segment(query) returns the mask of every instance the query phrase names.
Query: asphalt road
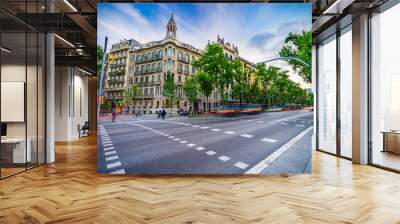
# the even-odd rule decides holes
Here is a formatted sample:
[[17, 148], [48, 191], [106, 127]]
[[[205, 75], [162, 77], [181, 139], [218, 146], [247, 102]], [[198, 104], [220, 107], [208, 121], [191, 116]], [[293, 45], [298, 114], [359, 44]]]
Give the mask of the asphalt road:
[[272, 112], [249, 116], [225, 117], [218, 116], [189, 118], [185, 117], [175, 118], [168, 118], [164, 121], [154, 117], [117, 119], [116, 123], [103, 123], [99, 125], [98, 144], [98, 173], [156, 174], [230, 174], [253, 173], [302, 173], [308, 170], [311, 153], [311, 143], [308, 139], [312, 131], [313, 117], [312, 112], [296, 111], [289, 112]]

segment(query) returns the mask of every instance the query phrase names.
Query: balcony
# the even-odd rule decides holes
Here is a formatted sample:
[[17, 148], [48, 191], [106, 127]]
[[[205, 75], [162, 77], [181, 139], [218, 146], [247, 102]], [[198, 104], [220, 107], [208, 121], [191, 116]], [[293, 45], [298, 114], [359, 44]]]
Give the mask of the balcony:
[[178, 62], [181, 62], [186, 64], [190, 64], [190, 60], [188, 61], [187, 61], [183, 59], [178, 59]]
[[147, 59], [147, 58], [143, 60], [137, 60], [136, 59], [135, 64], [139, 64], [151, 62], [162, 60], [163, 60], [163, 57], [158, 56], [153, 58]]

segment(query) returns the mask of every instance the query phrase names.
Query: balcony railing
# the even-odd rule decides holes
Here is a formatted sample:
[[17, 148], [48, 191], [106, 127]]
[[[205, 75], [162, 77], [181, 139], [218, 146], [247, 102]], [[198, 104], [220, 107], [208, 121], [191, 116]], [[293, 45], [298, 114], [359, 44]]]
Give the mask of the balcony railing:
[[137, 64], [140, 64], [149, 62], [158, 61], [163, 59], [163, 57], [159, 56], [155, 57], [153, 59], [153, 57], [140, 60], [135, 60], [136, 65]]

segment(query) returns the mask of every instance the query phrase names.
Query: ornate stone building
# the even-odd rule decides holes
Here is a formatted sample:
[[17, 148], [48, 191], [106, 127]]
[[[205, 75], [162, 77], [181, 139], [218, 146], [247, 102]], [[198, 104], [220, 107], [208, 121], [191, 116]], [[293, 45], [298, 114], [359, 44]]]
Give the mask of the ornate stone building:
[[123, 92], [127, 85], [126, 80], [127, 82], [128, 76], [126, 72], [128, 53], [131, 47], [139, 45], [140, 44], [136, 41], [132, 39], [130, 40], [123, 40], [115, 44], [113, 44], [108, 54], [108, 58], [113, 58], [114, 60], [112, 64], [108, 64], [108, 66], [105, 77], [105, 85], [104, 94], [105, 100], [110, 100], [112, 99], [122, 101], [123, 99]]
[[[162, 95], [164, 81], [169, 77], [173, 77], [176, 87], [176, 93], [178, 98], [173, 104], [173, 114], [180, 108], [187, 110], [204, 111], [209, 107], [211, 111], [218, 107], [219, 99], [218, 91], [214, 91], [208, 100], [209, 104], [207, 108], [205, 97], [201, 94], [198, 102], [194, 105], [190, 104], [184, 94], [183, 89], [183, 84], [188, 77], [195, 74], [196, 70], [192, 64], [202, 54], [202, 50], [182, 42], [177, 39], [177, 26], [172, 14], [166, 26], [166, 36], [161, 40], [141, 44], [133, 40], [121, 42], [111, 49], [110, 54], [116, 55], [116, 62], [112, 65], [110, 65], [107, 72], [106, 99], [123, 99], [123, 91], [133, 85], [138, 85], [140, 90], [129, 110], [146, 114], [154, 114], [162, 108], [166, 108], [169, 103], [167, 98]], [[223, 39], [218, 36], [217, 43], [222, 46], [227, 57], [231, 60], [239, 57], [246, 72], [245, 74], [251, 77], [254, 65], [238, 56], [238, 48], [229, 43], [225, 43]]]

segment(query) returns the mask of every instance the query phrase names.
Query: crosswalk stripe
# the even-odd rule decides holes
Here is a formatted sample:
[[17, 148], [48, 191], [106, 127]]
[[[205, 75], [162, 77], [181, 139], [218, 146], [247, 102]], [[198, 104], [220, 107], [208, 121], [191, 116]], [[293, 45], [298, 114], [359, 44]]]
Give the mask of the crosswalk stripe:
[[209, 151], [207, 151], [206, 154], [211, 155], [217, 154], [216, 153], [216, 152], [211, 150]]
[[124, 169], [120, 169], [115, 171], [110, 172], [110, 174], [125, 174], [125, 170]]
[[112, 147], [108, 147], [104, 148], [104, 151], [112, 150], [115, 149], [113, 146]]
[[220, 160], [225, 162], [231, 159], [230, 157], [223, 155], [225, 156], [221, 156], [217, 159], [221, 159]]
[[184, 144], [188, 142], [186, 141], [180, 141], [180, 143]]
[[210, 127], [201, 127], [201, 129], [208, 129]]
[[241, 169], [246, 169], [249, 165], [245, 163], [242, 162], [238, 162], [233, 165]]
[[273, 143], [277, 142], [277, 140], [276, 139], [264, 138], [263, 137], [262, 141]]
[[234, 134], [236, 132], [231, 131], [227, 131], [223, 133], [230, 134]]
[[201, 151], [205, 149], [204, 147], [196, 147], [196, 150]]
[[187, 144], [188, 147], [192, 147], [196, 145], [192, 143], [191, 144]]
[[120, 158], [116, 155], [114, 156], [106, 157], [106, 161], [114, 160]]
[[105, 152], [105, 154], [106, 156], [114, 154], [116, 154], [116, 151], [108, 151], [110, 152]]
[[247, 134], [243, 134], [239, 136], [241, 136], [242, 137], [251, 138], [254, 136], [252, 135]]
[[107, 164], [107, 169], [109, 169], [117, 167], [122, 165], [120, 161], [116, 162], [110, 164]]
[[212, 129], [212, 131], [220, 131], [220, 129]]

